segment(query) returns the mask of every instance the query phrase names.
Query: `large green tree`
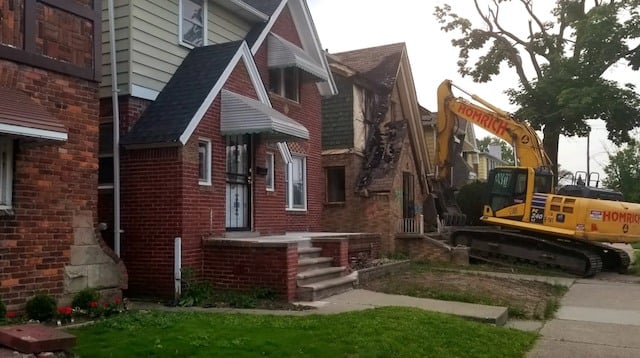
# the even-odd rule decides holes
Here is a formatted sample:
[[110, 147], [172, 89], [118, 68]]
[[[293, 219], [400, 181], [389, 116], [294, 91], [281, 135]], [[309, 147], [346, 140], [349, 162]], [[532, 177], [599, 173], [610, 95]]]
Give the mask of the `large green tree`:
[[626, 201], [636, 202], [640, 202], [640, 168], [637, 163], [640, 163], [640, 146], [637, 142], [633, 142], [619, 151], [609, 154], [609, 163], [604, 168], [607, 177], [603, 180], [603, 185], [608, 188], [622, 192]]
[[[518, 78], [518, 87], [506, 90], [511, 102], [519, 107], [516, 117], [526, 121], [537, 130], [542, 130], [544, 147], [553, 163], [557, 166], [559, 136], [584, 136], [590, 131], [586, 119], [600, 118], [605, 121], [609, 139], [618, 145], [630, 141], [628, 131], [640, 125], [640, 98], [632, 84], [620, 84], [604, 77], [612, 66], [621, 64], [636, 72], [640, 66], [640, 27], [639, 0], [582, 1], [574, 0], [556, 0], [548, 19], [534, 11], [534, 0], [473, 0], [480, 21], [475, 25], [468, 19], [458, 15], [449, 5], [436, 7], [434, 14], [446, 32], [457, 32], [460, 36], [452, 40], [452, 44], [460, 49], [458, 62], [459, 74], [469, 76], [476, 82], [488, 82], [502, 70], [513, 70]], [[518, 22], [527, 24], [527, 34], [521, 34], [504, 26], [505, 20], [502, 11], [505, 6], [519, 7]], [[549, 4], [547, 0], [541, 0], [538, 4]]]

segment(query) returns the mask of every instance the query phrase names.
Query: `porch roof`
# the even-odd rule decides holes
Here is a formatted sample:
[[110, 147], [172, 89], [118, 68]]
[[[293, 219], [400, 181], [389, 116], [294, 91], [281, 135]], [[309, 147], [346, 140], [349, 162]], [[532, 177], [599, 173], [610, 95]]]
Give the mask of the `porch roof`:
[[62, 141], [66, 141], [68, 136], [67, 131], [63, 124], [58, 120], [43, 107], [33, 100], [28, 95], [17, 90], [0, 87], [0, 133], [33, 139], [42, 139]]
[[227, 90], [222, 90], [221, 117], [221, 135], [231, 135], [253, 133], [264, 133], [268, 135], [284, 139], [309, 139], [309, 132], [303, 125], [277, 111], [263, 103]]
[[323, 81], [327, 81], [328, 79], [327, 73], [320, 64], [318, 64], [305, 53], [304, 50], [275, 34], [270, 33], [268, 39], [268, 64], [269, 68], [279, 68], [296, 67], [306, 72], [316, 78]]

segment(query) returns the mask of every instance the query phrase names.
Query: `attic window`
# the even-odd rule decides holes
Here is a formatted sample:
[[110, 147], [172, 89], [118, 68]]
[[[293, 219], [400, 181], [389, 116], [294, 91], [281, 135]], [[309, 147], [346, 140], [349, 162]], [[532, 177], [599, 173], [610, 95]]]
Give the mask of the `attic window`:
[[299, 69], [294, 67], [289, 67], [285, 68], [277, 68], [269, 70], [269, 85], [270, 91], [278, 95], [294, 101], [299, 102], [299, 94], [300, 78]]
[[179, 39], [180, 43], [190, 48], [204, 46], [207, 42], [207, 2], [203, 0], [179, 0]]

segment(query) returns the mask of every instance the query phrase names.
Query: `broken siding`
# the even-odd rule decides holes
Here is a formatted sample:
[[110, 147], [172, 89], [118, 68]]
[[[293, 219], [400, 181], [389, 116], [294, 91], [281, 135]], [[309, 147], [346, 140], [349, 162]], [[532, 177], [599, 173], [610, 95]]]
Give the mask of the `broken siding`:
[[363, 152], [366, 144], [366, 123], [367, 107], [368, 105], [366, 91], [361, 87], [354, 85], [353, 88], [353, 101], [354, 105], [353, 108], [354, 112], [353, 117], [354, 118], [353, 123], [354, 127], [353, 134], [353, 146], [356, 151]]
[[351, 149], [354, 145], [353, 139], [354, 135], [354, 106], [353, 85], [346, 78], [337, 75], [335, 78], [338, 89], [338, 95], [324, 99], [322, 102], [322, 150], [333, 149]]
[[[128, 89], [130, 61], [130, 56], [129, 52], [130, 46], [129, 35], [130, 15], [130, 8], [129, 1], [125, 0], [114, 0], [114, 21], [116, 48], [116, 57], [118, 76], [118, 86], [121, 95], [129, 93]], [[102, 81], [100, 87], [100, 97], [111, 97], [111, 80], [110, 40], [107, 1], [102, 1], [102, 67], [101, 65]]]

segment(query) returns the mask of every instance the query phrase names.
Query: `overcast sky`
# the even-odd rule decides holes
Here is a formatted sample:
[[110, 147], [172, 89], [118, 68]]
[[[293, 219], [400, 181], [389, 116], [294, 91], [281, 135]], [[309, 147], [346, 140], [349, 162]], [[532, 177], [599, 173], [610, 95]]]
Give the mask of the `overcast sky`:
[[[462, 78], [457, 71], [458, 49], [451, 45], [451, 39], [459, 34], [442, 32], [433, 14], [434, 7], [447, 2], [439, 0], [308, 0], [309, 5], [322, 46], [331, 53], [340, 52], [400, 42], [406, 42], [418, 98], [421, 104], [432, 111], [436, 110], [436, 88], [445, 79], [451, 79], [453, 83], [503, 109], [513, 111], [515, 107], [510, 105], [504, 91], [517, 86], [517, 79], [513, 70], [507, 68], [490, 82], [481, 84], [474, 83], [470, 77]], [[587, 163], [586, 152], [587, 142], [586, 138], [568, 138], [562, 137], [559, 150], [559, 162], [562, 167], [573, 172], [586, 170]], [[602, 168], [608, 161], [607, 151], [615, 151], [613, 144], [607, 141], [605, 125], [602, 121], [589, 121], [592, 125], [592, 134], [590, 140], [590, 171], [598, 171], [604, 176]], [[519, 2], [514, 0], [503, 13], [504, 26], [517, 32], [526, 26], [526, 18]], [[448, 1], [459, 14], [471, 19], [475, 25], [481, 23], [476, 20], [475, 8], [471, 0], [457, 1]], [[618, 66], [611, 74], [611, 79], [635, 79], [635, 84], [640, 86], [640, 73], [629, 71], [623, 66]], [[479, 139], [489, 134], [476, 126], [476, 135]], [[536, 2], [542, 6], [551, 6], [555, 1], [546, 0]], [[543, 16], [549, 13], [546, 9], [542, 9]], [[464, 96], [461, 92], [453, 92], [457, 95]]]

